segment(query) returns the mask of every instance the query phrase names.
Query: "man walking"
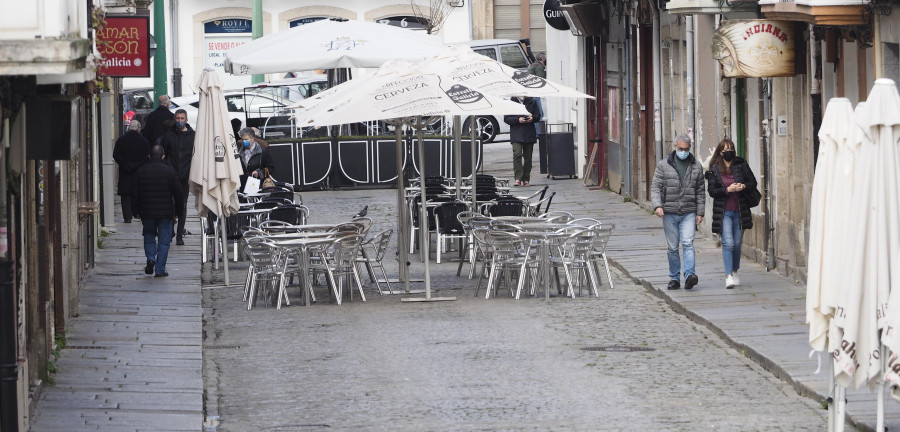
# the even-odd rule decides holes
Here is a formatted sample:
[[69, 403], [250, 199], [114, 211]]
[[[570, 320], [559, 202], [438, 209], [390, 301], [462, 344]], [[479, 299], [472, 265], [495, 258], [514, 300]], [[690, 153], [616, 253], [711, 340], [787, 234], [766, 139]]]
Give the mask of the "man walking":
[[182, 213], [178, 213], [178, 224], [176, 233], [176, 245], [184, 245], [183, 237], [186, 233], [184, 229], [186, 216], [186, 203], [189, 193], [189, 180], [191, 164], [194, 148], [194, 142], [195, 132], [187, 122], [187, 111], [180, 109], [175, 112], [175, 121], [173, 125], [163, 136], [162, 143], [169, 162], [175, 169], [183, 194]]
[[150, 154], [150, 161], [137, 170], [135, 190], [135, 199], [137, 203], [138, 213], [143, 225], [144, 248], [147, 261], [145, 269], [146, 274], [155, 274], [155, 278], [168, 276], [166, 269], [167, 256], [172, 238], [173, 220], [184, 213], [184, 201], [181, 187], [174, 169], [164, 161], [165, 153], [162, 145], [153, 145]]
[[142, 132], [142, 134], [152, 146], [157, 144], [157, 140], [165, 133], [166, 129], [165, 121], [174, 119], [174, 115], [170, 110], [171, 99], [166, 95], [160, 95], [158, 98], [158, 107], [144, 118], [145, 122]]
[[511, 100], [524, 104], [530, 115], [525, 116], [521, 115], [504, 115], [504, 122], [510, 125], [510, 139], [513, 150], [513, 160], [515, 180], [514, 186], [530, 186], [530, 175], [532, 164], [532, 155], [534, 143], [537, 141], [537, 136], [534, 123], [540, 120], [540, 112], [535, 99], [530, 97], [516, 97]]
[[539, 52], [536, 57], [536, 61], [530, 65], [527, 69], [527, 73], [546, 79], [546, 54], [543, 52]]
[[651, 187], [651, 199], [655, 214], [663, 219], [664, 230], [668, 248], [669, 278], [667, 289], [674, 290], [679, 289], [682, 264], [679, 253], [680, 244], [683, 256], [683, 273], [685, 277], [685, 289], [690, 290], [700, 281], [695, 273], [695, 256], [693, 244], [696, 227], [702, 222], [705, 209], [705, 185], [702, 165], [691, 153], [691, 138], [686, 135], [678, 135], [675, 141], [674, 149], [667, 158], [660, 161], [656, 168]]
[[150, 153], [150, 146], [146, 139], [141, 135], [141, 123], [133, 119], [129, 124], [127, 132], [116, 141], [113, 153], [113, 157], [119, 168], [118, 175], [117, 192], [120, 197], [124, 223], [131, 223], [136, 206], [133, 200], [133, 193], [135, 182], [135, 175], [138, 168], [147, 161]]

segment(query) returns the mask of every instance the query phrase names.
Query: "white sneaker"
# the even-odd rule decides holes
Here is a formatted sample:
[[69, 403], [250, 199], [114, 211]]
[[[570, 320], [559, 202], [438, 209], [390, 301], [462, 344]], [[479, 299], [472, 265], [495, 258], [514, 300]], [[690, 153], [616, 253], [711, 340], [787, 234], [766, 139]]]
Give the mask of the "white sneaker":
[[733, 271], [732, 276], [733, 282], [735, 286], [739, 286], [741, 284], [740, 281], [740, 280], [736, 271]]
[[725, 285], [726, 289], [731, 289], [735, 286], [735, 282], [733, 276], [731, 275], [727, 275], [725, 279]]

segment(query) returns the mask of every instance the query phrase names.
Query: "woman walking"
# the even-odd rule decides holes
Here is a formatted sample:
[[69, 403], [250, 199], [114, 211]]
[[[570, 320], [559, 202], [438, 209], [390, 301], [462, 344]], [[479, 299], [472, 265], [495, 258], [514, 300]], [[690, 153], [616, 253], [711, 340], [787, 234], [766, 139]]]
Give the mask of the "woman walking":
[[245, 174], [241, 176], [241, 187], [243, 190], [247, 177], [251, 176], [263, 180], [274, 172], [274, 166], [267, 147], [263, 147], [260, 143], [255, 131], [251, 128], [244, 128], [239, 131], [240, 139], [240, 153], [242, 165]]
[[753, 227], [750, 205], [742, 192], [746, 190], [753, 190], [757, 188], [757, 180], [745, 159], [736, 155], [735, 146], [731, 140], [725, 139], [718, 144], [709, 163], [709, 169], [705, 175], [708, 183], [707, 191], [714, 200], [713, 207], [712, 232], [721, 235], [725, 275], [725, 286], [728, 290], [741, 283], [736, 272], [740, 269], [741, 250], [743, 231]]

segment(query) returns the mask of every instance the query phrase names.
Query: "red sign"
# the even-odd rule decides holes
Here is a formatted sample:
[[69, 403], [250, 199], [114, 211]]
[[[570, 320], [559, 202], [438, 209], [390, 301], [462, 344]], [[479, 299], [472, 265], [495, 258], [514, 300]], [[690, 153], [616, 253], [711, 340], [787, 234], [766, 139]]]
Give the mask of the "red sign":
[[97, 32], [97, 47], [102, 59], [99, 68], [102, 75], [113, 77], [150, 77], [150, 55], [149, 50], [150, 44], [149, 17], [143, 16], [130, 16], [126, 17], [105, 17], [106, 26]]

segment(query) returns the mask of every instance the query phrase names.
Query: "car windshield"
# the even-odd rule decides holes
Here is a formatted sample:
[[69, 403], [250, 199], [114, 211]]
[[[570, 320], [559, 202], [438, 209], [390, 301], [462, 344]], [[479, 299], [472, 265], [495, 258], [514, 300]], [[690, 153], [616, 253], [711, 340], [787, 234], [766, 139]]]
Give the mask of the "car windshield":
[[521, 48], [517, 45], [506, 45], [504, 46], [500, 46], [501, 61], [508, 66], [517, 69], [524, 69], [529, 66], [528, 62], [523, 53]]

